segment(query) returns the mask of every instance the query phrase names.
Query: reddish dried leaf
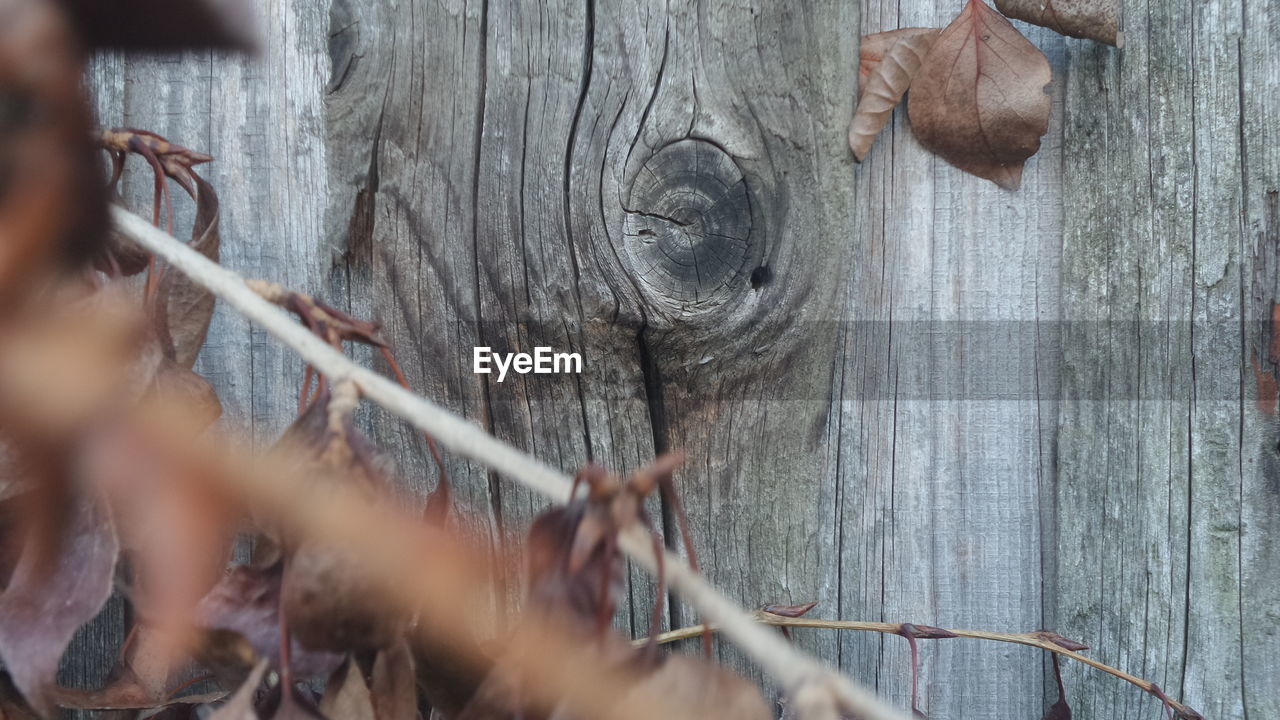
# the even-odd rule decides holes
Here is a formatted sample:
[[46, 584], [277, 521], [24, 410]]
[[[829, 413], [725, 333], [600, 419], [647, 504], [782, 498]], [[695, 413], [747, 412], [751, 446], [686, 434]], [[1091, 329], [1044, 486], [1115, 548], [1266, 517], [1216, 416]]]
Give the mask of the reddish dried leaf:
[[[360, 554], [328, 542], [309, 540], [300, 543], [293, 551], [286, 566], [283, 593], [284, 610], [296, 639], [309, 649], [336, 651], [376, 650], [387, 646], [402, 633], [408, 619], [380, 600], [386, 595], [374, 591], [378, 580]], [[313, 479], [318, 493], [329, 483], [339, 483], [366, 495], [372, 503], [383, 502], [392, 487], [383, 469], [386, 463], [372, 444], [354, 428], [351, 417], [358, 398], [353, 384], [343, 382], [321, 396], [287, 434], [289, 443], [315, 441], [315, 433], [319, 428], [317, 414], [323, 410], [324, 425], [318, 442], [309, 449], [315, 460], [306, 471]]]
[[913, 131], [923, 145], [960, 169], [992, 181], [1005, 189], [1018, 189], [1025, 160], [1038, 152], [1041, 137], [1047, 132], [1052, 101], [1044, 91], [1051, 78], [1050, 66], [1043, 53], [1028, 41], [1013, 25], [981, 0], [969, 0], [964, 10], [938, 37], [909, 89], [908, 108]]
[[901, 100], [921, 66], [939, 31], [932, 28], [911, 28], [878, 35], [891, 35], [887, 50], [881, 50], [882, 40], [869, 36], [862, 41], [871, 45], [872, 52], [881, 53], [879, 58], [869, 57], [864, 50], [861, 69], [869, 66], [868, 77], [859, 81], [859, 101], [851, 122], [849, 132], [849, 145], [857, 161], [863, 161], [879, 133], [889, 121], [893, 110]]
[[1117, 47], [1123, 47], [1124, 35], [1119, 30], [1120, 0], [996, 0], [997, 8], [1007, 16], [1045, 27], [1068, 36], [1090, 39]]
[[326, 691], [319, 705], [320, 711], [328, 717], [345, 720], [375, 720], [373, 701], [370, 691], [357, 665], [348, 659], [330, 678], [327, 684]]
[[866, 35], [860, 39], [859, 48], [859, 62], [858, 93], [860, 98], [865, 89], [872, 74], [891, 48], [901, 40], [923, 33], [936, 34], [939, 30], [935, 28], [910, 27]]
[[388, 648], [379, 652], [374, 664], [372, 678], [372, 687], [373, 703], [377, 720], [417, 720], [417, 695], [413, 657], [407, 642], [402, 638], [395, 642]]
[[[197, 619], [202, 626], [214, 630], [232, 631], [246, 641], [256, 656], [268, 659], [273, 666], [279, 666], [280, 634], [279, 614], [281, 577], [281, 568], [278, 564], [262, 569], [249, 566], [238, 566], [228, 571], [221, 581], [197, 605]], [[297, 677], [326, 677], [343, 661], [340, 654], [305, 651], [295, 639], [290, 652], [292, 670]], [[235, 649], [224, 642], [213, 649]]]
[[477, 689], [492, 670], [493, 665], [475, 640], [457, 645], [433, 641], [423, 637], [424, 633], [415, 633], [412, 638], [418, 688], [430, 706], [451, 718], [459, 714], [475, 696]]
[[406, 620], [384, 601], [375, 589], [379, 580], [359, 553], [330, 543], [307, 542], [293, 552], [286, 566], [283, 590], [283, 607], [295, 640], [309, 650], [339, 652], [375, 650], [388, 645], [405, 629]]
[[584, 500], [578, 500], [566, 506], [553, 508], [538, 516], [531, 525], [528, 536], [528, 593], [530, 606], [535, 609], [563, 614], [583, 623], [584, 629], [592, 627], [600, 617], [612, 618], [615, 599], [621, 591], [624, 582], [616, 546], [611, 548], [602, 543], [594, 544], [587, 552], [579, 549], [578, 554], [586, 556], [572, 568], [579, 530], [588, 514], [588, 503]]
[[60, 559], [54, 568], [42, 568], [30, 547], [24, 552], [4, 593], [0, 595], [0, 658], [12, 676], [15, 685], [36, 710], [47, 713], [51, 704], [49, 694], [64, 650], [77, 630], [96, 615], [110, 595], [119, 545], [106, 504], [93, 493], [80, 493], [74, 501], [63, 536]]
[[[185, 273], [170, 271], [165, 273], [157, 291], [155, 307], [154, 328], [167, 357], [188, 370], [193, 366], [207, 336], [215, 305], [215, 298], [212, 293], [189, 278]], [[219, 202], [213, 187], [192, 171], [189, 175], [195, 182], [197, 206], [190, 247], [216, 263], [220, 255]]]

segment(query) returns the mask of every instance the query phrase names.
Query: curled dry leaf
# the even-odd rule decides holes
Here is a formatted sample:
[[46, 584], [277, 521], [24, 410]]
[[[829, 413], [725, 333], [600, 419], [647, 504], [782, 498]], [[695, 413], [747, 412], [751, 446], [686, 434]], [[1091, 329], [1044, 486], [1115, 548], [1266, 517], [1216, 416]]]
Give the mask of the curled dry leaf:
[[46, 715], [51, 705], [50, 693], [63, 652], [77, 630], [96, 615], [110, 595], [119, 546], [107, 505], [96, 494], [86, 492], [75, 494], [62, 542], [60, 561], [53, 568], [41, 567], [37, 554], [29, 547], [19, 561], [7, 588], [0, 596], [0, 659], [8, 669], [16, 687], [36, 710]]
[[1038, 151], [1041, 137], [1047, 132], [1052, 101], [1044, 91], [1052, 76], [1047, 58], [1005, 18], [980, 0], [969, 0], [965, 8], [953, 22], [940, 33], [911, 86], [908, 101], [909, 116], [915, 134], [924, 146], [960, 169], [992, 181], [1006, 190], [1019, 188], [1024, 162]]
[[1048, 28], [1068, 36], [1090, 39], [1117, 47], [1122, 49], [1125, 37], [1119, 30], [1120, 0], [995, 0], [1000, 11], [1010, 17]]
[[[280, 628], [279, 615], [282, 568], [280, 562], [267, 567], [237, 566], [228, 571], [221, 580], [197, 605], [197, 623], [213, 632], [207, 634], [199, 654], [203, 663], [210, 666], [242, 664], [247, 660], [250, 664], [260, 658], [265, 658], [278, 668], [280, 661]], [[296, 677], [326, 677], [342, 662], [342, 656], [334, 653], [305, 651], [295, 639], [290, 650], [291, 669]]]
[[[893, 111], [909, 88], [914, 77], [922, 65], [939, 31], [933, 28], [909, 28], [868, 36], [863, 39], [864, 49], [861, 53], [859, 100], [849, 128], [849, 143], [856, 160], [860, 162], [864, 160], [876, 137], [888, 122]], [[864, 69], [868, 72], [866, 78], [860, 77]]]
[[[389, 646], [405, 627], [407, 620], [378, 600], [385, 595], [374, 591], [378, 585], [367, 564], [355, 551], [334, 544], [309, 540], [294, 547], [286, 564], [283, 598], [284, 612], [297, 639], [307, 648], [326, 651], [375, 650]], [[354, 384], [346, 380], [323, 392], [287, 433], [289, 443], [302, 443], [299, 449], [314, 459], [305, 472], [314, 479], [313, 492], [324, 492], [328, 483], [336, 483], [365, 495], [373, 503], [382, 503], [392, 487], [385, 471], [386, 461], [378, 455], [375, 446], [356, 430], [351, 419], [359, 397]]]
[[899, 40], [916, 35], [924, 31], [932, 31], [936, 36], [937, 28], [910, 27], [870, 34], [862, 37], [859, 43], [859, 63], [858, 92], [859, 98], [865, 90], [872, 74], [890, 50]]
[[[189, 369], [194, 365], [198, 354], [206, 339], [215, 306], [215, 299], [212, 293], [192, 280], [183, 273], [167, 272], [159, 284], [154, 311], [153, 325], [167, 356], [181, 367]], [[197, 207], [190, 246], [211, 260], [218, 262], [220, 246], [218, 197], [212, 186], [193, 172], [187, 171], [194, 184]]]

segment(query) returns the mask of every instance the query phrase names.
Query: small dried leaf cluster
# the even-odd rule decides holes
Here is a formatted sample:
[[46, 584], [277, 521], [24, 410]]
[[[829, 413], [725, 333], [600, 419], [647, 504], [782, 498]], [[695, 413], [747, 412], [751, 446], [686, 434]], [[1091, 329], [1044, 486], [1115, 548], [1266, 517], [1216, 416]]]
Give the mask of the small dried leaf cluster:
[[849, 145], [857, 161], [862, 162], [908, 89], [908, 113], [914, 134], [923, 146], [960, 169], [989, 180], [1006, 189], [1018, 189], [1025, 161], [1038, 151], [1041, 137], [1048, 131], [1051, 102], [1044, 90], [1052, 78], [1048, 59], [1006, 19], [1006, 15], [1075, 36], [1119, 46], [1124, 43], [1119, 24], [1118, 0], [997, 0], [998, 12], [981, 0], [966, 0], [964, 10], [945, 28], [907, 28], [869, 35], [862, 39], [859, 75], [859, 98], [849, 131]]
[[[152, 177], [151, 220], [173, 233], [172, 182], [196, 205], [188, 248], [216, 263], [221, 247], [218, 195], [195, 169], [214, 159], [147, 131], [123, 128], [92, 133], [78, 89], [85, 41], [51, 0], [0, 0], [0, 63], [0, 97], [32, 97], [29, 114], [3, 115], [17, 134], [0, 136], [0, 162], [25, 178], [0, 189], [0, 354], [0, 719], [49, 717], [60, 708], [92, 710], [114, 718], [415, 720], [426, 715], [473, 720], [531, 718], [774, 718], [777, 714], [754, 684], [710, 660], [711, 627], [698, 627], [683, 636], [703, 636], [703, 655], [663, 653], [658, 633], [667, 575], [663, 543], [644, 511], [645, 498], [659, 491], [673, 510], [693, 570], [698, 564], [674, 479], [682, 455], [666, 454], [624, 479], [592, 464], [579, 471], [570, 502], [537, 516], [523, 545], [524, 601], [520, 609], [505, 608], [494, 579], [512, 560], [471, 530], [477, 520], [454, 503], [445, 463], [431, 436], [422, 438], [439, 466], [435, 488], [420, 509], [408, 483], [354, 419], [362, 391], [352, 379], [305, 368], [295, 420], [265, 454], [251, 454], [219, 421], [223, 408], [211, 384], [193, 370], [216, 305], [207, 284], [160, 260], [132, 237], [112, 231], [104, 219], [130, 156], [140, 157]], [[73, 635], [99, 614], [113, 593], [124, 598], [131, 624], [105, 685], [97, 688], [62, 688], [56, 678]], [[261, 280], [245, 287], [296, 316], [303, 327], [337, 350], [354, 343], [376, 348], [401, 385], [409, 386], [378, 326], [301, 293]], [[637, 644], [611, 627], [624, 575], [619, 539], [634, 531], [650, 539], [659, 565], [648, 639]], [[815, 680], [787, 689], [786, 715], [804, 720], [834, 719], [837, 693]], [[980, 635], [906, 623], [849, 629], [894, 632], [910, 643], [915, 687], [918, 640]], [[781, 626], [821, 626], [802, 617], [815, 605], [767, 605], [760, 615]], [[1081, 646], [1049, 633], [1001, 638], [1077, 658]], [[188, 37], [195, 27], [171, 16], [155, 27], [152, 47]], [[926, 57], [916, 44], [884, 49], [904, 71]], [[1184, 718], [1200, 717], [1143, 681], [1130, 678]], [[95, 148], [112, 162], [106, 183], [90, 156]], [[1049, 720], [1071, 717], [1064, 698], [1049, 709]], [[192, 17], [215, 11], [213, 4], [192, 2]]]

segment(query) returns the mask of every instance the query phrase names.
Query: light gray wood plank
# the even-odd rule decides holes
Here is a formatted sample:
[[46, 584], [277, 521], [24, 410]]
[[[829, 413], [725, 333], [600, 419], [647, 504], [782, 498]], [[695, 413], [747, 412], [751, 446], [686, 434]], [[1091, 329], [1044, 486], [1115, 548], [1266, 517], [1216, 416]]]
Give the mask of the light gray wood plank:
[[1280, 376], [1280, 328], [1275, 317], [1280, 295], [1280, 150], [1280, 124], [1275, 123], [1275, 109], [1280, 106], [1280, 2], [1246, 3], [1239, 42], [1243, 193], [1244, 302], [1245, 332], [1242, 360], [1251, 367], [1245, 373], [1240, 508], [1240, 622], [1242, 650], [1242, 705], [1250, 718], [1280, 715], [1280, 667], [1273, 661], [1280, 653], [1280, 578], [1267, 569], [1280, 566], [1280, 426], [1276, 420], [1276, 390], [1263, 381], [1267, 373], [1273, 381]]
[[[1275, 3], [1128, 3], [1125, 17], [1128, 45], [1123, 53], [1100, 63], [1097, 48], [1071, 46], [1072, 62], [1079, 67], [1068, 90], [1066, 131], [1067, 164], [1063, 314], [1081, 325], [1064, 338], [1064, 390], [1077, 400], [1063, 405], [1057, 502], [1059, 536], [1054, 614], [1062, 630], [1092, 642], [1096, 658], [1148, 676], [1210, 717], [1243, 718], [1275, 703], [1259, 686], [1274, 687], [1275, 668], [1249, 659], [1274, 648], [1276, 618], [1261, 608], [1275, 598], [1275, 580], [1245, 569], [1272, 552], [1264, 534], [1273, 521], [1275, 467], [1269, 457], [1269, 421], [1254, 408], [1249, 354], [1270, 336], [1262, 320], [1274, 287], [1274, 251], [1265, 234], [1266, 187], [1274, 187], [1275, 154], [1257, 120], [1264, 84], [1274, 78]], [[1158, 718], [1159, 704], [1120, 684], [1074, 680], [1075, 705], [1081, 717]]]
[[[1018, 27], [1048, 56], [1053, 70], [1053, 118], [1038, 154], [1028, 163], [1021, 190], [1012, 193], [959, 171], [927, 153], [911, 136], [903, 107], [855, 175], [859, 181], [855, 263], [848, 288], [842, 370], [837, 379], [841, 532], [840, 613], [843, 617], [952, 626], [1028, 630], [1042, 627], [1043, 538], [1053, 539], [1041, 505], [1042, 492], [1052, 488], [1058, 378], [1056, 333], [1062, 197], [1061, 103], [1068, 71], [1061, 37], [1018, 22]], [[1044, 686], [1040, 653], [976, 642], [921, 642], [921, 708], [935, 718], [1030, 718], [1043, 714]], [[903, 707], [911, 701], [909, 648], [902, 638], [848, 635], [840, 637], [841, 664]], [[913, 26], [945, 27], [959, 10], [954, 3], [869, 3], [861, 28], [864, 34]]]
[[[691, 460], [678, 477], [705, 569], [712, 581], [746, 606], [822, 599], [833, 609], [837, 560], [832, 471], [826, 449], [837, 324], [839, 272], [852, 261], [852, 181], [842, 147], [854, 62], [848, 29], [856, 26], [857, 8], [849, 4], [710, 3], [600, 3], [595, 8], [594, 62], [574, 151], [570, 198], [583, 281], [593, 283], [598, 299], [616, 298], [618, 320], [638, 330], [658, 446], [683, 448]], [[835, 637], [801, 633], [802, 647], [835, 657]], [[732, 649], [722, 645], [720, 655], [739, 667], [750, 667]], [[677, 604], [672, 621], [689, 622], [693, 613]]]

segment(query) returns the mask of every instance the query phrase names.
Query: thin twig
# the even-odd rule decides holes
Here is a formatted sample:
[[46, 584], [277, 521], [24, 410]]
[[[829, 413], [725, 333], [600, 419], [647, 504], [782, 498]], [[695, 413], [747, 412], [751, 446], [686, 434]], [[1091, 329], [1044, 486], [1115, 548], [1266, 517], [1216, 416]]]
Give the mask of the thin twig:
[[[275, 336], [318, 370], [335, 379], [350, 378], [360, 387], [363, 396], [433, 436], [444, 448], [508, 476], [560, 503], [568, 501], [572, 484], [568, 476], [533, 457], [494, 438], [473, 423], [405, 389], [390, 380], [356, 364], [248, 288], [241, 276], [216, 264], [127, 210], [112, 206], [112, 217], [117, 230], [167, 262]], [[717, 591], [679, 557], [666, 552], [663, 559], [668, 584], [784, 687], [793, 692], [812, 692], [819, 687], [833, 696], [840, 710], [866, 720], [907, 720], [907, 715], [883, 703], [873, 694], [829, 666], [809, 657], [775, 634], [760, 627], [747, 612]], [[656, 574], [658, 559], [643, 528], [633, 524], [619, 535], [619, 547], [648, 571]]]
[[[1042, 632], [1012, 633], [945, 628], [945, 632], [958, 637], [1026, 645], [1078, 661], [1130, 683], [1166, 703], [1182, 717], [1201, 718], [1195, 710], [1168, 697], [1156, 684], [1130, 674], [1060, 645], [1053, 640], [1054, 634]], [[863, 631], [895, 635], [903, 635], [903, 625], [898, 623], [792, 618], [757, 610], [750, 617], [760, 624], [788, 628], [806, 628]], [[701, 624], [676, 629], [659, 634], [655, 639], [658, 645], [698, 637], [708, 629], [708, 625]], [[643, 646], [649, 639], [643, 638], [633, 641], [636, 646]], [[720, 630], [713, 625], [709, 628], [714, 631]]]

